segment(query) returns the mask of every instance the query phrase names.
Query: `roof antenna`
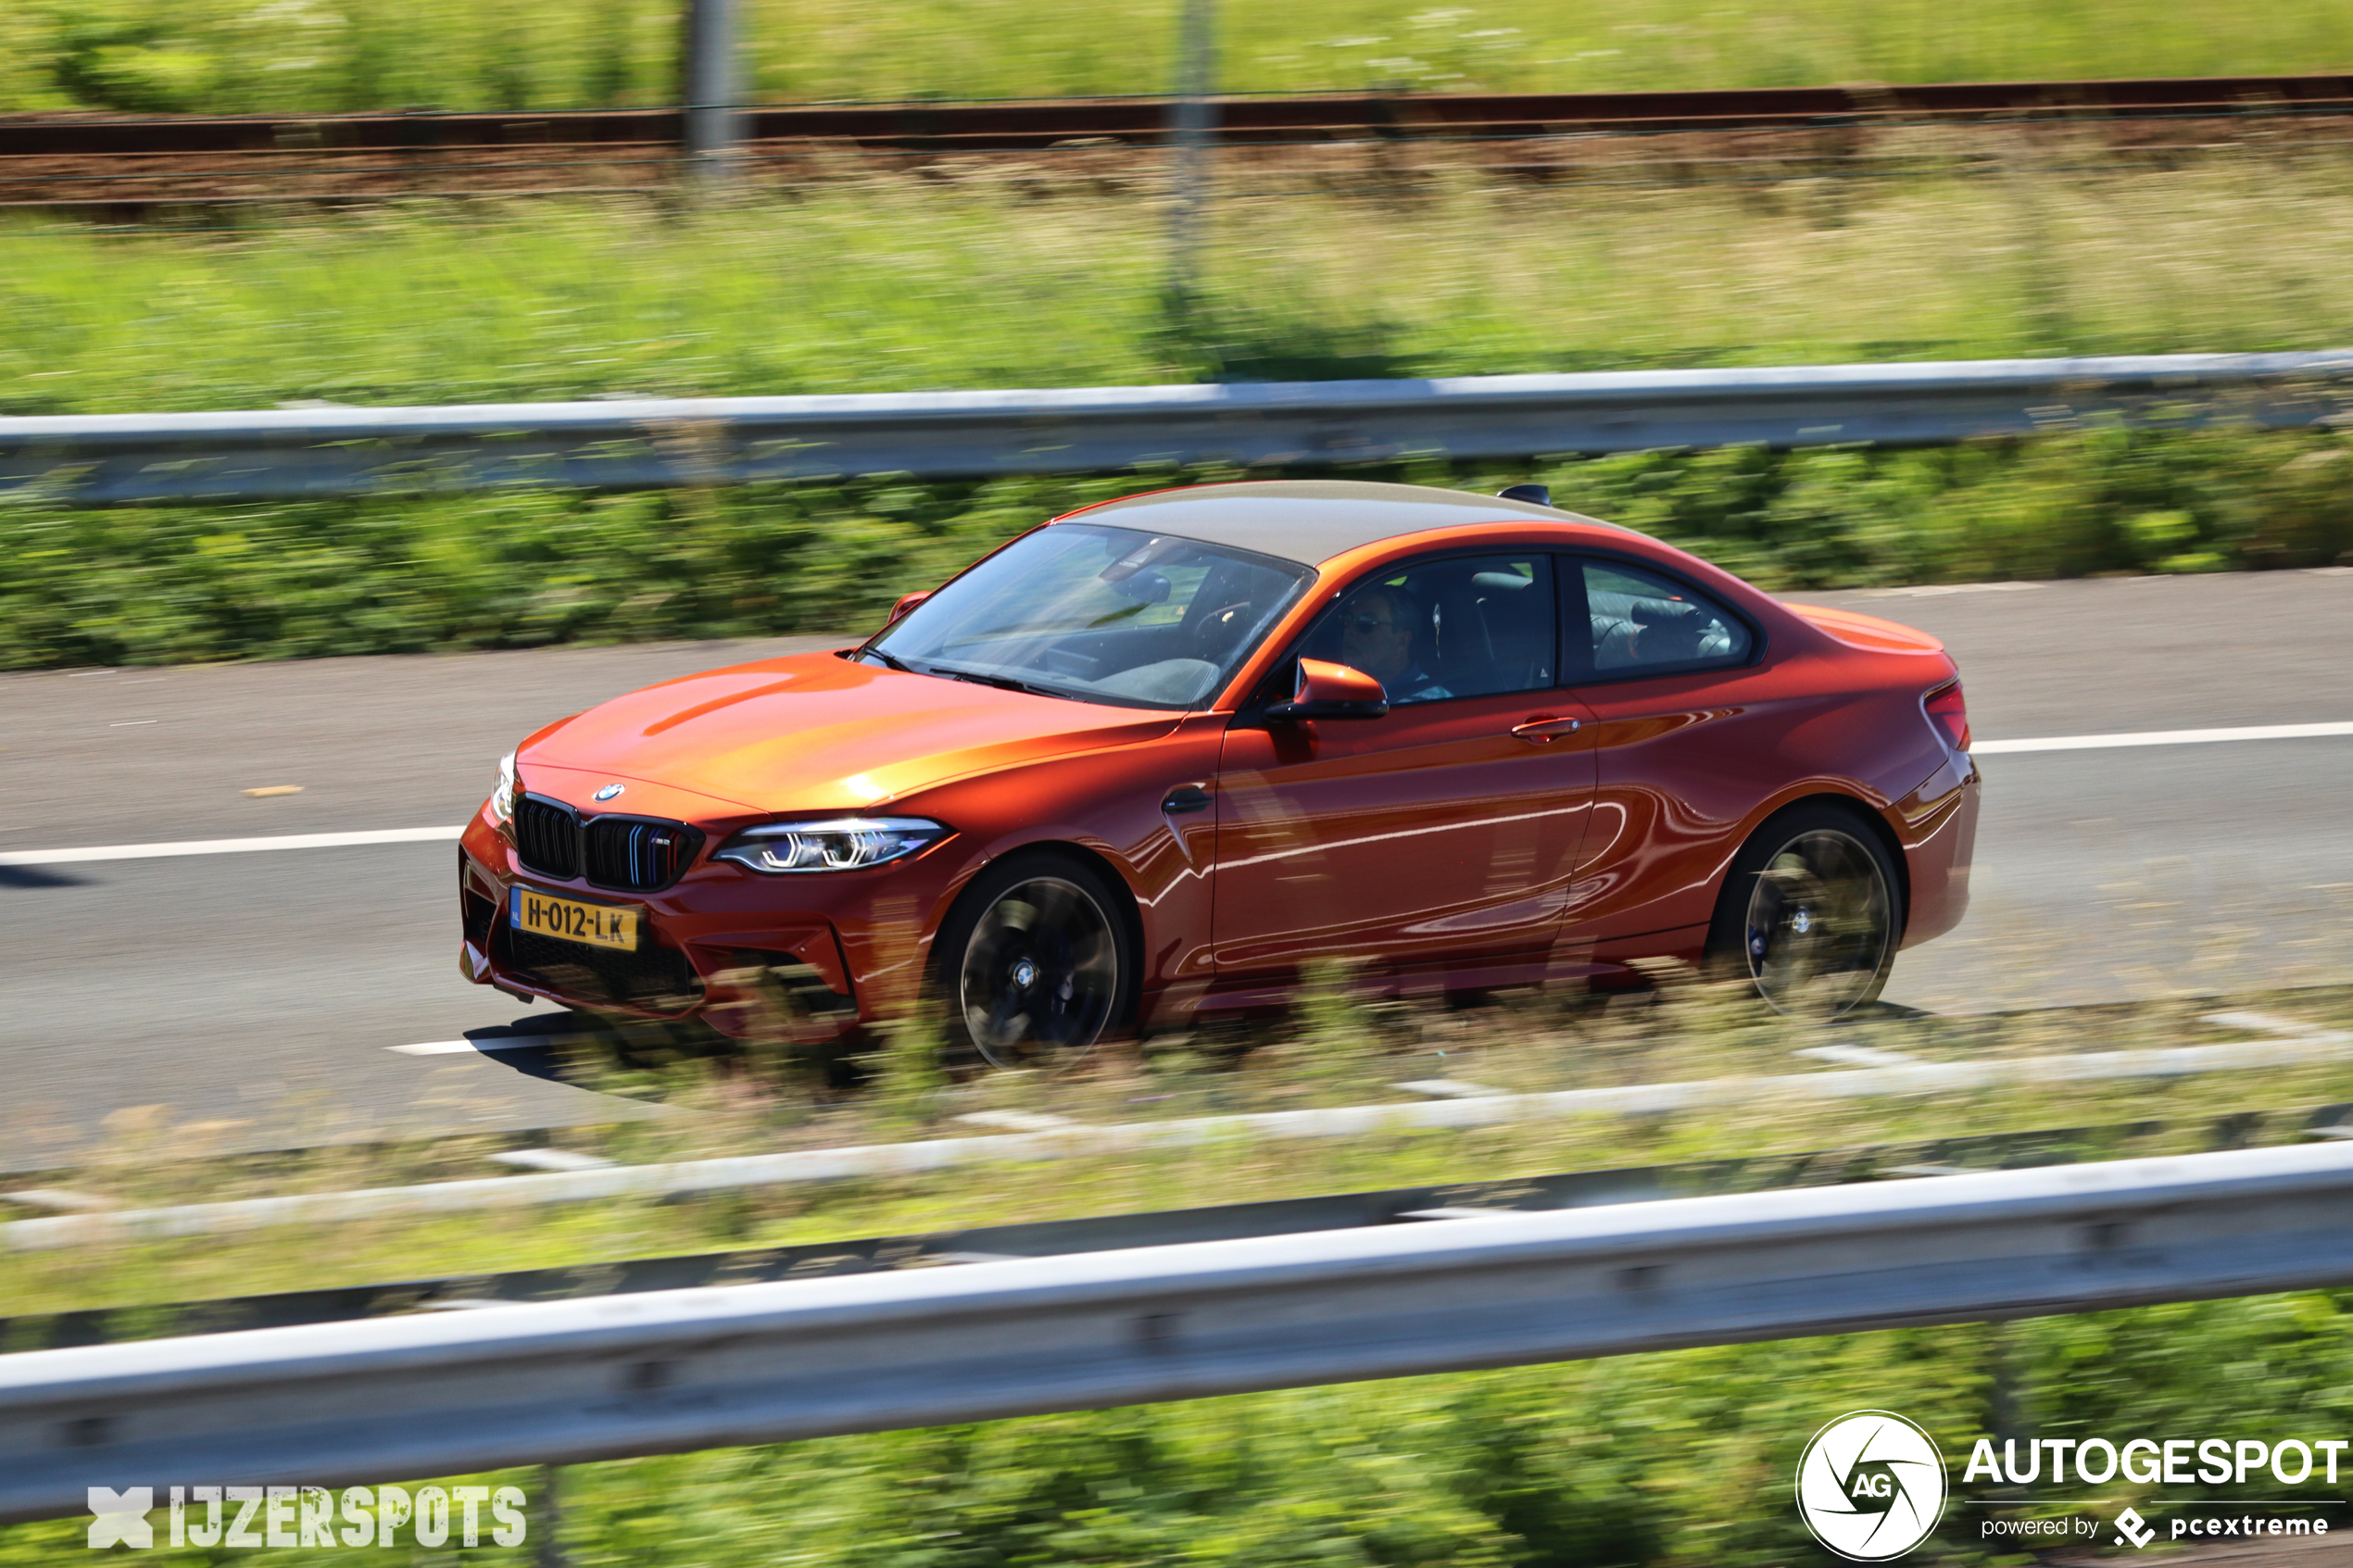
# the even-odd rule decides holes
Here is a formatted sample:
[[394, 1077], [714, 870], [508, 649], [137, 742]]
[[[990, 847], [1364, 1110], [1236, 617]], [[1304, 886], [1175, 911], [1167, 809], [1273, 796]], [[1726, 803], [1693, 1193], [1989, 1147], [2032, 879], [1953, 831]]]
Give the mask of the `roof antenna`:
[[1498, 498], [1527, 502], [1547, 507], [1553, 505], [1548, 486], [1535, 483], [1514, 484], [1498, 492]]

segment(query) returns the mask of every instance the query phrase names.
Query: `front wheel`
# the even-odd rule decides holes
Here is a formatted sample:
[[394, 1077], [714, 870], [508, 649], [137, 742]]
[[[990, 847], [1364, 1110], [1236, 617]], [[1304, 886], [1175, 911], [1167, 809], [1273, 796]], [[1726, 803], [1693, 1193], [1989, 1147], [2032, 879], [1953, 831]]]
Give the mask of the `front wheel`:
[[1058, 1070], [1074, 1064], [1126, 1017], [1137, 980], [1133, 946], [1119, 901], [1125, 895], [1099, 872], [1072, 858], [1031, 853], [1012, 858], [986, 871], [965, 892], [940, 934], [936, 985], [949, 1013], [951, 1037], [994, 1067]]
[[1711, 932], [1710, 955], [1725, 972], [1747, 976], [1765, 1003], [1780, 1012], [1839, 1016], [1875, 1000], [1886, 981], [1901, 937], [1900, 902], [1894, 868], [1877, 836], [1851, 813], [1833, 807], [1806, 805], [1769, 820], [1743, 848], [1727, 876]]

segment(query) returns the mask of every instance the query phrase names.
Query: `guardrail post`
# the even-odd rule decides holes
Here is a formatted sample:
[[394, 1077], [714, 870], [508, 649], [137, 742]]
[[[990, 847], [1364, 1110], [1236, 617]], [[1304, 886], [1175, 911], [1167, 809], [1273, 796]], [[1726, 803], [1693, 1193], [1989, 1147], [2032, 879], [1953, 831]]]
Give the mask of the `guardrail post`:
[[1209, 156], [1217, 122], [1214, 101], [1215, 0], [1184, 0], [1180, 22], [1176, 94], [1170, 111], [1170, 136], [1174, 150], [1174, 197], [1169, 241], [1169, 294], [1180, 306], [1195, 293], [1200, 272], [1199, 252], [1206, 224], [1210, 193]]
[[543, 1465], [537, 1471], [540, 1503], [533, 1527], [535, 1543], [535, 1568], [571, 1568], [560, 1540], [561, 1507], [560, 1489], [561, 1466]]
[[739, 137], [740, 117], [737, 107], [739, 83], [736, 0], [686, 0], [683, 56], [684, 143], [695, 174], [705, 181], [723, 178], [731, 171], [730, 155]]

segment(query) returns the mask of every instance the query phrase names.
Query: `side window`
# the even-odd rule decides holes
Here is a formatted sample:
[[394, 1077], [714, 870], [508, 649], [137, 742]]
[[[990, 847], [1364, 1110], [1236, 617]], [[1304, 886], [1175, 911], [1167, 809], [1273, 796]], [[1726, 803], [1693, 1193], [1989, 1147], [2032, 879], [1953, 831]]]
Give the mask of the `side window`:
[[[1589, 559], [1576, 565], [1582, 577], [1584, 618], [1590, 629], [1590, 643], [1582, 649], [1572, 645], [1572, 655], [1582, 651], [1590, 660], [1588, 678], [1601, 680], [1745, 662], [1752, 649], [1752, 634], [1740, 619], [1688, 585], [1627, 564]], [[1574, 638], [1577, 615], [1575, 583], [1571, 583], [1569, 617]]]
[[1308, 633], [1299, 653], [1353, 666], [1380, 680], [1393, 706], [1553, 687], [1554, 683], [1556, 599], [1551, 558], [1541, 553], [1437, 558], [1380, 570], [1351, 587]]

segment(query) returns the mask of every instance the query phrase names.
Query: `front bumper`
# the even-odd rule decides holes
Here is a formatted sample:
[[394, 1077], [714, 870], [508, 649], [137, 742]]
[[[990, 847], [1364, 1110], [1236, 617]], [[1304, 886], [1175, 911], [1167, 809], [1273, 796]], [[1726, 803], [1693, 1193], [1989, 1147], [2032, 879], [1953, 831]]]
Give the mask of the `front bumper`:
[[[460, 842], [461, 972], [469, 981], [597, 1013], [663, 1020], [697, 1018], [729, 1036], [820, 1044], [873, 1019], [919, 969], [928, 922], [914, 918], [942, 897], [921, 857], [903, 864], [805, 879], [767, 878], [722, 861], [695, 865], [673, 886], [651, 895], [622, 895], [524, 872], [506, 836], [478, 813]], [[629, 908], [640, 913], [638, 947], [632, 952], [613, 951], [517, 930], [511, 920], [514, 890], [519, 886], [589, 904]]]

